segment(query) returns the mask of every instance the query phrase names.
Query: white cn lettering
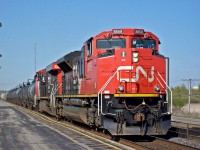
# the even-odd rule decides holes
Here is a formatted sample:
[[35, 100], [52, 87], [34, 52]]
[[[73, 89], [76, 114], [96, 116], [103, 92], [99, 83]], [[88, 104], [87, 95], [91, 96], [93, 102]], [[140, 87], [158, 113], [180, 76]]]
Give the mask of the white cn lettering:
[[134, 68], [131, 66], [120, 66], [119, 68], [118, 66], [117, 78], [121, 83], [121, 81], [132, 82], [137, 82], [139, 79], [139, 73], [141, 72], [146, 79], [148, 78], [148, 82], [153, 82], [154, 78], [154, 66], [151, 67], [150, 75], [147, 75], [147, 74], [143, 68], [141, 67], [143, 66], [137, 66], [136, 69], [136, 74], [132, 79], [126, 78], [121, 78], [120, 76], [120, 72], [118, 71], [123, 70], [131, 70]]

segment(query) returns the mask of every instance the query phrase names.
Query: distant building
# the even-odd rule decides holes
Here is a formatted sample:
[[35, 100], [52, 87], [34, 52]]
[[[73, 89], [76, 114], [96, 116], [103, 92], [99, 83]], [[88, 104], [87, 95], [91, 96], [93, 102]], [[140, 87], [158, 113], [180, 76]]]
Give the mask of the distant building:
[[199, 89], [199, 86], [193, 86], [192, 89], [197, 90]]

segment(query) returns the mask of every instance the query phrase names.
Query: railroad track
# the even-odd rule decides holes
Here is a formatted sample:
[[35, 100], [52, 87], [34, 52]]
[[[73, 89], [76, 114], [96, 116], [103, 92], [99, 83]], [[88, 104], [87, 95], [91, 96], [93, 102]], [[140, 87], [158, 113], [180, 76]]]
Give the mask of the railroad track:
[[200, 125], [198, 124], [194, 124], [192, 121], [191, 123], [177, 122], [173, 121], [175, 122], [172, 122], [172, 127], [169, 131], [169, 133], [171, 136], [183, 138], [189, 140], [195, 141], [199, 143], [200, 141]]
[[[173, 150], [171, 149], [178, 150], [194, 150], [195, 148], [188, 146], [180, 144], [164, 139], [154, 136], [143, 136], [145, 137], [137, 136], [128, 136], [121, 138], [118, 139], [114, 138], [108, 134], [93, 130], [92, 130], [88, 127], [74, 123], [63, 121], [65, 122], [57, 121], [56, 119], [42, 113], [25, 108], [20, 106], [14, 105], [13, 106], [22, 112], [26, 113], [26, 114], [38, 119], [42, 122], [47, 122], [45, 123], [41, 123], [44, 125], [61, 134], [61, 135], [66, 137], [75, 143], [78, 144], [85, 149], [131, 149], [148, 150], [146, 149], [155, 150], [160, 149], [169, 150]], [[118, 140], [116, 142], [110, 139]]]
[[[190, 146], [189, 146], [173, 142], [174, 141], [170, 141], [164, 138], [162, 138], [155, 136], [148, 136], [140, 137], [136, 136], [131, 139], [129, 138], [131, 137], [121, 138], [119, 142], [123, 144], [123, 143], [127, 145], [134, 145], [139, 147], [143, 147], [143, 149], [158, 150], [194, 150], [198, 149]], [[130, 144], [127, 144], [128, 143]]]

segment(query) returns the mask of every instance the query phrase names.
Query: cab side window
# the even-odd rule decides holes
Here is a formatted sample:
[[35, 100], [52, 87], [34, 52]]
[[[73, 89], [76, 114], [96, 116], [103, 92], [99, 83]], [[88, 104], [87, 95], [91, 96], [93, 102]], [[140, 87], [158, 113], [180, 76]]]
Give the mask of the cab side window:
[[90, 57], [92, 54], [92, 42], [88, 42], [87, 45], [87, 57]]
[[80, 66], [80, 78], [83, 78], [84, 76], [84, 47], [82, 47], [81, 52]]

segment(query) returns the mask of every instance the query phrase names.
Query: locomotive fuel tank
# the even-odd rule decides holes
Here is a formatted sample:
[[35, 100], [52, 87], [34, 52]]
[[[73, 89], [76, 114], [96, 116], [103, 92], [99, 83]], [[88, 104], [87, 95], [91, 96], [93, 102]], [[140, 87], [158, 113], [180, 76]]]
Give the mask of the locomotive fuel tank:
[[63, 102], [64, 106], [63, 107], [63, 116], [67, 116], [68, 119], [76, 121], [81, 123], [85, 123], [86, 125], [87, 121], [87, 109], [83, 107], [85, 106], [89, 103], [88, 102], [81, 99], [72, 98], [70, 99], [64, 99]]
[[63, 116], [67, 116], [65, 117], [68, 118], [70, 120], [76, 121], [78, 122], [87, 124], [87, 109], [82, 107], [70, 106], [63, 106]]
[[39, 111], [43, 112], [47, 112], [48, 113], [50, 108], [49, 107], [49, 102], [46, 100], [42, 100], [41, 102], [40, 100], [39, 107]]

